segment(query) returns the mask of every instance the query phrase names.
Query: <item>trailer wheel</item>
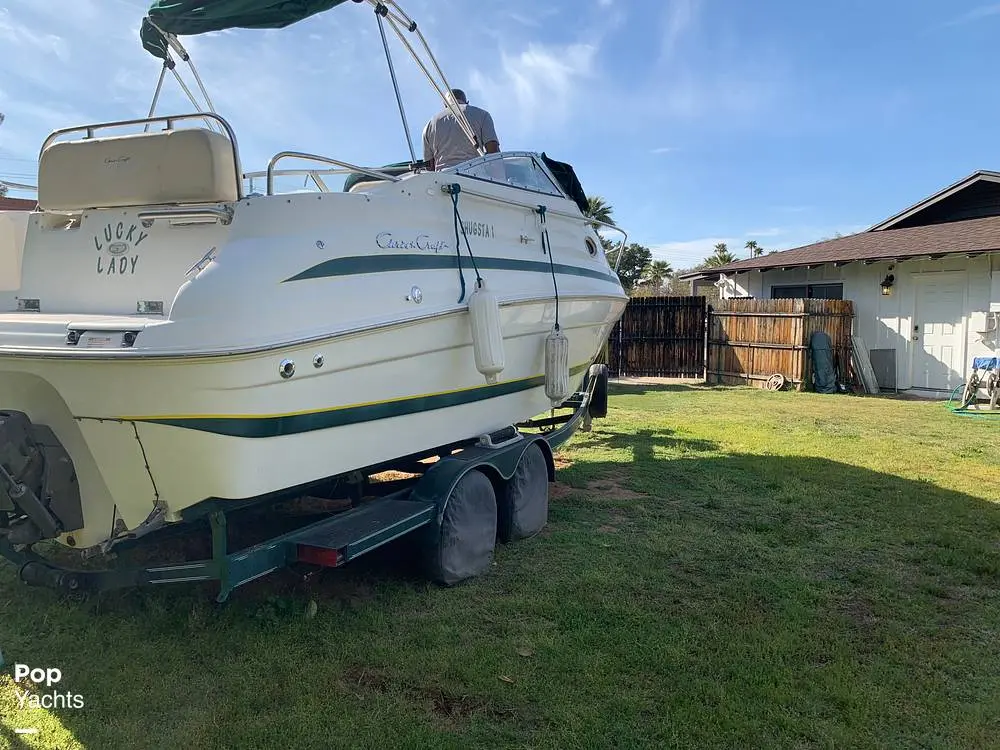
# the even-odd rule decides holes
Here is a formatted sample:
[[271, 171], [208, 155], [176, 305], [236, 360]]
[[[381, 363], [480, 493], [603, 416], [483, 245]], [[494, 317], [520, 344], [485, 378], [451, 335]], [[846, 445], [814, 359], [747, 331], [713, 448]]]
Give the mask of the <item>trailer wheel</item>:
[[447, 498], [444, 513], [436, 540], [429, 551], [429, 566], [432, 579], [446, 585], [452, 585], [485, 572], [492, 562], [497, 534], [497, 499], [492, 483], [481, 471], [471, 470], [460, 479]]
[[603, 418], [607, 416], [608, 406], [608, 389], [609, 369], [606, 364], [594, 364], [589, 372], [590, 377], [598, 379], [594, 385], [593, 395], [588, 408], [589, 413], [592, 418]]
[[548, 515], [548, 466], [545, 456], [537, 443], [532, 443], [523, 453], [512, 477], [506, 483], [498, 504], [499, 518], [499, 534], [501, 542], [506, 543], [531, 537], [538, 533], [546, 524]]

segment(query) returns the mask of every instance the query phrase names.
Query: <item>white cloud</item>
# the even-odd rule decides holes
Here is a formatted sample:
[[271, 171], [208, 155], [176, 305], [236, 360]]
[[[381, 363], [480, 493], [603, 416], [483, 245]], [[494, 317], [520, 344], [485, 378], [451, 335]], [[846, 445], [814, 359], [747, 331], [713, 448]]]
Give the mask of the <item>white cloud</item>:
[[661, 59], [672, 57], [677, 51], [681, 42], [696, 26], [700, 12], [700, 0], [670, 0], [666, 6], [663, 21], [663, 35], [660, 53]]
[[692, 240], [667, 242], [655, 244], [649, 246], [654, 258], [669, 261], [675, 270], [689, 267], [699, 263], [713, 253], [714, 247], [718, 243], [725, 242], [732, 253], [736, 239], [729, 237], [707, 237]]
[[680, 150], [676, 147], [660, 147], [649, 150], [651, 154], [662, 154], [671, 153]]
[[501, 50], [499, 70], [492, 74], [474, 67], [469, 77], [470, 88], [477, 91], [496, 119], [501, 119], [516, 136], [523, 137], [541, 130], [558, 130], [564, 126], [579, 101], [583, 86], [594, 74], [594, 64], [598, 49], [594, 44], [549, 45], [531, 42], [525, 50], [513, 55]]
[[65, 62], [69, 59], [68, 48], [64, 39], [54, 34], [37, 32], [13, 20], [8, 9], [0, 9], [0, 41], [16, 47], [18, 56], [25, 55], [55, 56], [60, 62]]
[[985, 5], [974, 8], [945, 23], [945, 26], [959, 25], [979, 20], [996, 15], [1000, 15], [1000, 3]]
[[659, 242], [648, 245], [655, 259], [669, 260], [675, 270], [692, 267], [702, 261], [713, 253], [715, 244], [725, 242], [728, 250], [740, 260], [750, 257], [744, 243], [751, 238], [771, 237], [770, 241], [759, 241], [759, 245], [767, 252], [774, 250], [785, 250], [803, 246], [834, 237], [838, 233], [845, 236], [864, 230], [868, 226], [855, 224], [842, 224], [820, 228], [814, 227], [795, 227], [745, 231], [739, 237], [707, 237], [690, 240]]

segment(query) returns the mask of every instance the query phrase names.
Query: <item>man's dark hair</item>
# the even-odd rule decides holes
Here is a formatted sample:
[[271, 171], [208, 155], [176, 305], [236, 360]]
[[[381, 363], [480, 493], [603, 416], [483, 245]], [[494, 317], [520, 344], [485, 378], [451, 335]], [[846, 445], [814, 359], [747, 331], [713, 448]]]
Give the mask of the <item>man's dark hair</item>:
[[462, 89], [454, 88], [450, 90], [451, 92], [457, 102], [464, 104], [469, 104], [465, 93]]

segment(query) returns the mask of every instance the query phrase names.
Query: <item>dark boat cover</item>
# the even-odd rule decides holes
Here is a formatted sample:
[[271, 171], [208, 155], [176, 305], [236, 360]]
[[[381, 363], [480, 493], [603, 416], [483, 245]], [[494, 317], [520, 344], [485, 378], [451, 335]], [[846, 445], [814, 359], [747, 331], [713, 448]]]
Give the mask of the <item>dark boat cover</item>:
[[818, 330], [813, 332], [810, 338], [810, 347], [813, 363], [813, 374], [814, 388], [816, 392], [827, 394], [836, 392], [836, 372], [834, 364], [832, 341], [826, 331]]

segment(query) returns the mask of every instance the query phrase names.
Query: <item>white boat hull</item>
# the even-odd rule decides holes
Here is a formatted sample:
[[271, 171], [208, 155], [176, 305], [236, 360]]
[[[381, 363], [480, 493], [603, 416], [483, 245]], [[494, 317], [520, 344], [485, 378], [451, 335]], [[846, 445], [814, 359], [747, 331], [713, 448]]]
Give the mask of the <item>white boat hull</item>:
[[[25, 411], [34, 422], [51, 426], [72, 456], [80, 480], [85, 526], [69, 535], [74, 546], [87, 547], [108, 537], [115, 514], [133, 530], [160, 504], [171, 516], [203, 500], [249, 498], [491, 432], [549, 409], [544, 390], [543, 337], [550, 327], [551, 301], [507, 306], [503, 310], [508, 365], [496, 385], [488, 385], [475, 368], [467, 314], [457, 313], [432, 320], [368, 333], [351, 340], [333, 340], [295, 349], [223, 358], [118, 361], [21, 359], [0, 362], [3, 397], [0, 407]], [[609, 300], [567, 300], [561, 314], [571, 346], [571, 370], [577, 383], [596, 355], [624, 302]], [[278, 364], [285, 359], [295, 361], [295, 374], [286, 380], [278, 375]], [[428, 349], [429, 341], [455, 341], [448, 348]], [[317, 354], [325, 359], [321, 368], [312, 366]]]
[[[91, 547], [162, 514], [169, 521], [203, 500], [251, 498], [488, 433], [546, 411], [544, 341], [556, 321], [555, 275], [560, 328], [569, 339], [574, 386], [598, 354], [628, 300], [602, 254], [588, 251], [586, 222], [548, 217], [550, 260], [531, 206], [513, 207], [465, 196], [461, 208], [478, 268], [500, 298], [505, 366], [493, 386], [476, 369], [467, 304], [476, 277], [463, 240], [464, 295], [456, 265], [451, 205], [442, 206], [441, 183], [462, 178], [432, 173], [387, 185], [359, 194], [299, 195], [256, 198], [237, 204], [231, 225], [142, 226], [132, 209], [87, 211], [69, 232], [42, 214], [32, 214], [19, 296], [36, 300], [40, 311], [0, 313], [0, 410], [17, 410], [52, 429], [73, 460], [80, 486], [83, 524], [60, 535], [59, 541], [77, 548]], [[165, 300], [163, 315], [136, 315], [137, 300]], [[78, 343], [67, 345], [67, 331], [80, 331]], [[127, 331], [137, 332], [132, 345], [122, 345]], [[281, 376], [290, 361], [295, 373]]]

